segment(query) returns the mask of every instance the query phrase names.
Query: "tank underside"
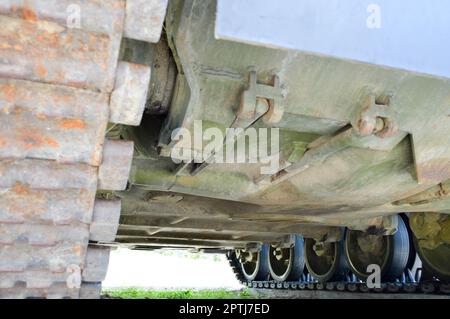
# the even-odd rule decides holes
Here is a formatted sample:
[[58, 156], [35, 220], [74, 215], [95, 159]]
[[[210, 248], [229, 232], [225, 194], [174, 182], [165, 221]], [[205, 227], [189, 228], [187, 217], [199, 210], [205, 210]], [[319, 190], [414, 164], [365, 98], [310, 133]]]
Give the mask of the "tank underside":
[[[175, 65], [178, 75], [172, 76], [165, 64], [161, 67], [167, 75], [164, 86], [174, 86], [170, 107], [165, 115], [148, 109], [141, 126], [135, 128], [123, 127], [113, 133], [136, 141], [136, 151], [127, 191], [116, 193], [123, 201], [118, 241], [132, 245], [229, 248], [241, 247], [253, 242], [277, 241], [284, 236], [295, 233], [314, 238], [339, 238], [343, 226], [356, 230], [376, 229], [380, 232], [391, 233], [396, 227], [389, 217], [401, 213], [449, 213], [450, 144], [449, 107], [450, 88], [448, 79], [364, 63], [283, 49], [274, 49], [217, 39], [214, 32], [215, 2], [188, 1], [184, 2], [173, 1], [169, 5], [163, 42], [157, 45], [170, 47], [156, 51], [172, 54], [165, 63]], [[187, 150], [201, 152], [195, 144], [188, 145], [171, 140], [172, 130], [184, 127], [194, 135], [195, 125], [201, 121], [203, 134], [210, 126], [223, 131], [228, 128], [241, 127], [245, 132], [250, 128], [279, 128], [279, 151], [280, 167], [272, 174], [261, 174], [261, 167], [268, 164], [252, 163], [248, 153], [246, 163], [236, 164], [183, 162], [176, 165], [170, 155]], [[280, 97], [268, 96], [270, 108], [267, 113], [260, 114], [242, 97], [271, 86], [267, 95], [280, 93]], [[145, 57], [139, 53], [146, 50], [142, 43], [128, 42], [125, 51], [130, 61], [143, 63], [152, 59], [152, 53]], [[252, 83], [252, 73], [256, 78], [256, 89]], [[378, 119], [382, 118], [381, 128], [376, 128]], [[376, 124], [371, 128], [372, 116]]]
[[[149, 111], [139, 128], [123, 128], [117, 133], [136, 142], [137, 148], [127, 191], [115, 194], [122, 199], [122, 212], [116, 242], [135, 249], [190, 248], [206, 251], [229, 251], [238, 272], [253, 262], [249, 255], [261, 254], [262, 247], [294, 247], [292, 236], [297, 235], [314, 242], [309, 246], [343, 243], [352, 231], [370, 235], [372, 240], [393, 237], [398, 231], [400, 213], [408, 226], [402, 234], [411, 240], [409, 258], [415, 258], [414, 238], [425, 246], [431, 243], [438, 250], [448, 246], [447, 216], [449, 212], [450, 144], [450, 128], [448, 120], [450, 81], [441, 77], [338, 58], [286, 49], [278, 49], [218, 39], [215, 29], [216, 2], [188, 1], [174, 1], [169, 4], [163, 46], [168, 46], [171, 56], [167, 64], [174, 63], [178, 74], [165, 82], [174, 87], [170, 106], [165, 114]], [[262, 174], [262, 167], [268, 163], [252, 163], [250, 140], [245, 164], [223, 163], [209, 153], [200, 160], [173, 162], [174, 154], [190, 151], [195, 154], [204, 153], [205, 141], [199, 143], [173, 140], [172, 130], [185, 127], [193, 136], [199, 131], [204, 134], [212, 127], [226, 133], [226, 128], [242, 128], [245, 135], [250, 129], [279, 128], [279, 168], [269, 174]], [[128, 58], [134, 62], [145, 63], [139, 52], [146, 50], [138, 43], [128, 43]], [[264, 283], [241, 275], [237, 278], [256, 287]], [[265, 280], [290, 281], [267, 272]], [[268, 100], [269, 108], [259, 111], [260, 99]], [[404, 264], [397, 276], [407, 273], [408, 266]], [[229, 144], [225, 143], [213, 152], [225, 151]], [[433, 236], [429, 231], [432, 224], [436, 227]], [[241, 252], [239, 259], [232, 251]], [[303, 266], [304, 276], [309, 271]]]

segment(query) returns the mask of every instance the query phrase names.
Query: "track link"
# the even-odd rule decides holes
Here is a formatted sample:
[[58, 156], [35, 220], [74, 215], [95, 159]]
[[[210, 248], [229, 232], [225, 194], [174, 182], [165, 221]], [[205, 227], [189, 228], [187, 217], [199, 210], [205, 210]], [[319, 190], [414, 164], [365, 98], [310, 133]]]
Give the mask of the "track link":
[[234, 252], [228, 252], [227, 257], [229, 263], [239, 282], [245, 286], [256, 289], [300, 290], [309, 291], [327, 291], [352, 293], [399, 294], [422, 294], [443, 295], [450, 296], [450, 284], [438, 281], [431, 280], [427, 280], [416, 282], [409, 282], [406, 280], [395, 282], [388, 282], [382, 283], [380, 288], [369, 288], [366, 283], [356, 281], [354, 277], [350, 275], [347, 281], [320, 283], [316, 282], [311, 276], [304, 275], [301, 281], [285, 282], [278, 282], [273, 280], [255, 281], [246, 281], [243, 275], [238, 261], [235, 257]]
[[390, 293], [394, 294], [398, 293], [407, 294], [426, 294], [445, 295], [450, 296], [450, 285], [436, 281], [430, 281], [418, 283], [382, 283], [380, 288], [370, 288], [364, 283], [342, 282], [329, 282], [325, 284], [310, 282], [285, 282], [281, 283], [273, 281], [260, 281], [246, 282], [241, 283], [249, 288], [262, 289], [296, 290], [325, 291], [345, 292], [356, 293]]
[[[97, 190], [124, 190], [127, 184], [134, 148], [132, 142], [105, 140], [107, 122], [138, 126], [142, 115], [150, 79], [150, 67], [118, 61], [120, 45], [126, 22], [129, 28], [133, 20], [127, 21], [125, 0], [85, 1], [62, 0], [58, 1], [33, 0], [25, 2], [12, 0], [0, 7], [0, 75], [0, 298], [99, 298], [101, 290], [101, 282], [106, 276], [110, 248], [97, 244], [114, 242], [120, 215], [120, 201], [96, 199]], [[78, 25], [73, 26], [67, 12], [76, 5], [83, 9]], [[134, 35], [127, 31], [129, 38]]]

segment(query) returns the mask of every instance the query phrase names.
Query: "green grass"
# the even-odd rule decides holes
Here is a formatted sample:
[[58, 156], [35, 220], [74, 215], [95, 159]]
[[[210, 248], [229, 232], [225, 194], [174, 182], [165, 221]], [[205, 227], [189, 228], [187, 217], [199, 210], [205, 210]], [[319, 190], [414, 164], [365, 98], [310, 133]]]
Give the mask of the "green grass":
[[122, 289], [112, 289], [103, 291], [103, 296], [106, 298], [135, 299], [247, 299], [256, 298], [246, 289], [238, 291], [230, 291], [222, 289], [214, 290], [164, 290], [160, 291], [156, 290], [150, 290], [135, 288], [124, 288]]

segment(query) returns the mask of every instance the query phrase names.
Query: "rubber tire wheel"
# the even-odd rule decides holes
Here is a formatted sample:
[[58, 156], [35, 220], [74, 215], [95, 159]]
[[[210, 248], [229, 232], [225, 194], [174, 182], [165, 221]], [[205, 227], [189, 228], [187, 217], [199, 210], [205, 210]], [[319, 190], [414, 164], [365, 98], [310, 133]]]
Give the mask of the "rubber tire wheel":
[[413, 233], [410, 227], [409, 222], [409, 217], [405, 214], [399, 214], [405, 224], [406, 227], [409, 235], [410, 243], [410, 247], [408, 263], [407, 264], [406, 269], [411, 269], [413, 268], [416, 261], [416, 256], [418, 255], [415, 244], [414, 239]]
[[315, 241], [314, 239], [305, 239], [305, 248], [304, 248], [306, 268], [307, 268], [309, 274], [320, 283], [333, 282], [346, 280], [347, 276], [350, 271], [346, 258], [345, 253], [344, 242], [343, 240], [334, 243], [334, 260], [332, 265], [330, 269], [324, 274], [319, 274], [313, 269], [313, 265], [311, 263], [310, 253], [316, 254], [314, 251], [310, 252]]
[[266, 280], [268, 279], [270, 274], [269, 269], [268, 261], [269, 249], [269, 245], [266, 244], [262, 246], [260, 251], [258, 255], [258, 259], [257, 264], [255, 271], [251, 274], [247, 274], [244, 268], [244, 265], [240, 263], [242, 274], [246, 280], [250, 282], [253, 281], [261, 281]]
[[[427, 250], [420, 247], [417, 239], [414, 235], [414, 244], [416, 248], [418, 255], [422, 262], [422, 281], [433, 280], [433, 277], [445, 282], [450, 283], [450, 270], [446, 274], [433, 265], [427, 256]], [[445, 244], [437, 248], [442, 252], [444, 252], [446, 262], [444, 262], [447, 266], [450, 265], [450, 245]]]
[[[407, 266], [410, 260], [409, 256], [410, 250], [410, 237], [405, 223], [399, 215], [398, 220], [398, 231], [393, 235], [389, 236], [385, 236], [388, 242], [387, 247], [389, 254], [384, 259], [384, 265], [380, 265], [381, 269], [381, 281], [393, 281], [401, 277]], [[351, 231], [347, 229], [345, 237], [345, 256], [350, 269], [359, 279], [365, 281], [369, 276], [366, 271], [362, 272], [355, 267], [350, 256], [348, 239]]]
[[305, 269], [304, 250], [304, 240], [302, 236], [295, 235], [294, 246], [290, 249], [290, 253], [292, 257], [287, 269], [285, 273], [281, 276], [276, 274], [271, 265], [270, 260], [270, 251], [269, 251], [267, 260], [271, 277], [276, 281], [280, 282], [289, 281], [300, 281]]

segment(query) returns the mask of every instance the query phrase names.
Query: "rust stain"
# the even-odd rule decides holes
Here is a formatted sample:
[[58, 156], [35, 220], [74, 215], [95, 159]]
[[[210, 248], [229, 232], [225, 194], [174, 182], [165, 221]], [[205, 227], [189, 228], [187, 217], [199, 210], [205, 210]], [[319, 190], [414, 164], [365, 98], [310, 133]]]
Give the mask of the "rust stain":
[[75, 87], [87, 88], [101, 86], [112, 81], [102, 78], [101, 72], [93, 72], [92, 77], [95, 79], [80, 79], [71, 69], [73, 65], [87, 65], [86, 68], [100, 71], [112, 69], [110, 50], [112, 50], [110, 42], [116, 39], [112, 35], [93, 32], [67, 29], [60, 21], [43, 21], [44, 17], [39, 16], [39, 11], [31, 5], [20, 5], [18, 15], [24, 19], [18, 23], [17, 27], [5, 38], [0, 40], [0, 50], [4, 48], [12, 54], [24, 54], [23, 58], [29, 60], [32, 74], [41, 79], [46, 79], [46, 82], [70, 85], [75, 82]]
[[78, 255], [81, 255], [82, 250], [81, 246], [78, 245], [73, 248], [74, 252]]
[[3, 86], [0, 90], [1, 95], [6, 98], [7, 101], [11, 103], [12, 102], [14, 101], [15, 93], [16, 95], [16, 90], [14, 86], [10, 85], [5, 85], [7, 86]]
[[[59, 92], [53, 96], [52, 97], [53, 101], [57, 104], [65, 105], [74, 104], [76, 103], [73, 100], [73, 96], [66, 94], [62, 93], [61, 95]], [[64, 78], [64, 75], [60, 72], [57, 73], [57, 78], [62, 77], [60, 78]]]
[[92, 158], [92, 162], [96, 164], [96, 165], [100, 165], [102, 156], [100, 151], [99, 151], [96, 149]]
[[36, 147], [37, 147], [38, 141], [35, 140], [35, 139], [28, 137], [22, 137], [22, 140], [23, 144], [26, 149], [30, 149]]
[[40, 112], [36, 114], [36, 117], [41, 120], [46, 120], [47, 118], [47, 117], [44, 113]]
[[8, 43], [2, 43], [1, 45], [0, 43], [0, 48], [3, 49], [7, 50], [10, 49], [14, 49], [16, 51], [21, 51], [23, 50], [23, 46], [19, 44], [12, 45]]
[[22, 143], [25, 149], [41, 148], [42, 147], [49, 146], [55, 148], [59, 147], [59, 145], [58, 141], [50, 137], [40, 135], [39, 133], [33, 132], [27, 132], [20, 134], [19, 139]]
[[21, 182], [16, 182], [13, 188], [11, 189], [15, 194], [20, 195], [28, 195], [29, 193], [29, 188], [26, 186], [20, 183]]
[[22, 18], [27, 21], [34, 22], [36, 22], [38, 19], [37, 15], [33, 9], [27, 6], [24, 6], [22, 10]]
[[80, 119], [65, 119], [60, 122], [59, 127], [65, 129], [84, 129], [86, 126], [86, 122]]
[[15, 106], [13, 110], [12, 109], [13, 114], [18, 115], [19, 115], [24, 112], [24, 109], [20, 107]]
[[125, 2], [123, 1], [117, 1], [113, 3], [112, 6], [115, 9], [124, 9], [125, 7]]
[[54, 139], [49, 137], [45, 137], [44, 140], [46, 144], [50, 146], [55, 148], [59, 147], [59, 143]]
[[1, 49], [11, 49], [12, 46], [8, 43], [2, 43], [0, 46]]
[[40, 64], [36, 66], [36, 72], [41, 78], [42, 76], [42, 78], [47, 76], [48, 74], [48, 72], [46, 68], [43, 64]]

